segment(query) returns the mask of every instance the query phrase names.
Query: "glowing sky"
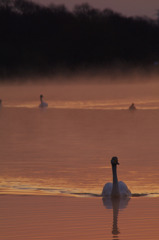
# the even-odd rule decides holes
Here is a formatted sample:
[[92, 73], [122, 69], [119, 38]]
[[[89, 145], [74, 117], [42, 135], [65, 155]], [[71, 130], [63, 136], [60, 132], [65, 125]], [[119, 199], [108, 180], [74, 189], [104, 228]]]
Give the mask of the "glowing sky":
[[41, 4], [52, 4], [50, 3], [59, 4], [64, 4], [68, 9], [72, 9], [76, 4], [80, 4], [84, 2], [86, 3], [86, 1], [90, 5], [99, 9], [104, 9], [108, 8], [128, 16], [146, 16], [152, 18], [156, 18], [156, 13], [159, 8], [159, 1], [157, 0], [32, 0]]

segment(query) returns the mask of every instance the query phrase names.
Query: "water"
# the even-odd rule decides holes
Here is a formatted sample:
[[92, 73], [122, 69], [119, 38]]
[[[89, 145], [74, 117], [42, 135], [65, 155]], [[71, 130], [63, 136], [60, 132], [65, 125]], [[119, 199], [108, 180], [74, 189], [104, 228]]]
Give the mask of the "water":
[[[3, 85], [0, 89], [0, 96], [3, 100], [0, 112], [0, 218], [0, 239], [5, 240], [46, 239], [61, 240], [65, 239], [74, 240], [88, 239], [95, 240], [114, 239], [122, 240], [126, 239], [133, 240], [158, 239], [159, 203], [159, 177], [158, 173], [159, 163], [158, 159], [159, 153], [158, 143], [159, 139], [159, 83], [146, 84], [72, 84], [68, 85], [64, 84], [15, 85], [11, 86]], [[102, 199], [101, 194], [104, 183], [112, 181], [112, 174], [110, 162], [112, 156], [118, 156], [120, 164], [118, 168], [118, 179], [123, 181], [127, 184], [133, 195], [131, 199], [118, 200]], [[50, 106], [46, 109], [39, 109], [39, 96], [42, 92], [44, 99]], [[128, 112], [128, 108], [133, 101], [138, 109], [134, 112]]]
[[121, 209], [115, 204], [113, 209], [108, 209], [103, 203], [101, 198], [89, 198], [49, 196], [30, 196], [8, 195], [0, 195], [0, 239], [5, 240], [25, 240], [29, 239], [32, 240], [36, 239], [41, 240], [61, 240], [66, 239], [75, 240], [108, 240], [112, 239], [125, 240], [142, 240], [149, 239], [158, 240], [159, 203], [158, 198], [139, 197], [137, 198], [133, 197], [128, 203], [126, 207]]
[[[158, 143], [159, 139], [159, 100], [158, 91], [159, 85], [155, 84], [141, 84], [91, 85], [41, 85], [1, 86], [0, 95], [3, 101], [0, 111], [0, 132], [1, 136], [0, 141], [0, 149], [1, 155], [0, 162], [1, 166], [0, 171], [0, 194], [36, 194], [40, 195], [75, 194], [95, 194], [100, 195], [104, 184], [112, 179], [110, 160], [112, 156], [118, 156], [120, 164], [118, 168], [118, 179], [124, 181], [129, 187], [133, 194], [159, 194], [159, 178], [158, 171], [159, 163], [158, 159], [159, 153]], [[44, 96], [44, 100], [50, 105], [47, 109], [39, 109], [39, 96], [42, 92]], [[135, 112], [128, 111], [128, 107], [134, 101], [138, 110]]]

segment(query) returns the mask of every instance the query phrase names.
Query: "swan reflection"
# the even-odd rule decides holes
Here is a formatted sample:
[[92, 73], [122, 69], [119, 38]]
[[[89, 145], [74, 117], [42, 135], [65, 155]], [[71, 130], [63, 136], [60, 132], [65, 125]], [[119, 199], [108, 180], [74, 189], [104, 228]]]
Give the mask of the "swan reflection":
[[118, 218], [119, 210], [121, 210], [127, 207], [130, 200], [131, 199], [126, 197], [124, 198], [111, 198], [107, 197], [102, 199], [103, 201], [104, 206], [108, 209], [113, 209], [113, 220], [112, 231], [113, 239], [119, 239], [118, 236], [120, 233], [120, 231], [118, 227]]

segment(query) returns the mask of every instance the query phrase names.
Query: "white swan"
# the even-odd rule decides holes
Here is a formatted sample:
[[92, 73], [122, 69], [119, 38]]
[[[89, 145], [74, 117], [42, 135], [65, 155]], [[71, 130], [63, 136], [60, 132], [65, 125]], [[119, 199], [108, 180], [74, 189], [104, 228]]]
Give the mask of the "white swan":
[[122, 197], [129, 197], [131, 196], [131, 192], [130, 191], [124, 182], [120, 181], [118, 183], [117, 172], [117, 165], [119, 165], [118, 159], [117, 157], [113, 157], [111, 160], [112, 167], [113, 179], [113, 183], [106, 183], [103, 189], [102, 194], [103, 197], [119, 197], [117, 198]]
[[39, 106], [41, 108], [48, 107], [48, 103], [44, 102], [43, 99], [43, 95], [41, 93], [40, 98], [40, 100], [41, 102]]

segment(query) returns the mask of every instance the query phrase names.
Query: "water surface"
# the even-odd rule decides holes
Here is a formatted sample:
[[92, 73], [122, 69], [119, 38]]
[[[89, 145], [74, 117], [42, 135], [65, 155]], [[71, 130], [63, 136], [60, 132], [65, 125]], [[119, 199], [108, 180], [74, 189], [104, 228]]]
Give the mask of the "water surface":
[[[35, 194], [42, 195], [47, 194], [52, 195], [61, 194], [76, 194], [87, 193], [100, 195], [104, 184], [112, 179], [110, 160], [112, 156], [118, 156], [120, 164], [118, 168], [118, 179], [126, 182], [133, 194], [159, 194], [158, 186], [159, 180], [158, 170], [159, 164], [158, 158], [159, 154], [158, 141], [159, 143], [159, 102], [158, 91], [159, 85], [155, 84], [118, 84], [114, 85], [106, 84], [91, 85], [87, 84], [67, 85], [41, 85], [1, 86], [0, 95], [3, 101], [0, 111], [0, 131], [1, 135], [0, 142], [1, 161], [0, 176], [0, 194]], [[44, 96], [44, 100], [50, 105], [47, 109], [39, 109], [39, 96], [42, 92]], [[128, 107], [133, 101], [136, 105], [138, 111], [132, 112], [128, 111]]]
[[29, 196], [9, 195], [1, 196], [0, 197], [0, 239], [7, 240], [32, 240], [36, 239], [43, 240], [60, 240], [66, 239], [73, 240], [108, 240], [112, 239], [125, 240], [142, 240], [149, 239], [158, 240], [159, 204], [159, 198], [150, 198], [146, 197], [132, 198], [125, 207], [121, 204], [121, 208], [118, 208], [117, 203], [114, 207], [114, 209], [104, 206], [101, 198], [79, 198], [69, 197], [47, 196]]
[[[97, 240], [116, 239], [120, 240], [149, 239], [158, 240], [159, 202], [159, 176], [158, 172], [159, 166], [159, 150], [158, 146], [159, 138], [159, 84], [154, 83], [146, 84], [72, 84], [50, 85], [46, 84], [32, 85], [31, 84], [10, 86], [4, 85], [0, 87], [0, 96], [3, 101], [0, 110], [0, 210], [0, 239], [7, 240], [50, 239], [61, 240], [66, 239], [75, 240]], [[118, 156], [120, 164], [118, 168], [118, 179], [126, 183], [133, 194], [133, 198], [117, 201], [109, 199], [102, 199], [101, 194], [104, 183], [112, 181], [112, 174], [110, 162], [112, 156]], [[39, 96], [42, 92], [44, 99], [49, 105], [47, 109], [39, 109]], [[131, 113], [128, 109], [133, 101], [138, 110]]]

